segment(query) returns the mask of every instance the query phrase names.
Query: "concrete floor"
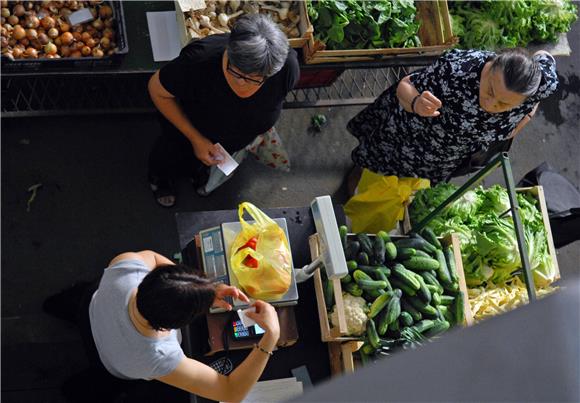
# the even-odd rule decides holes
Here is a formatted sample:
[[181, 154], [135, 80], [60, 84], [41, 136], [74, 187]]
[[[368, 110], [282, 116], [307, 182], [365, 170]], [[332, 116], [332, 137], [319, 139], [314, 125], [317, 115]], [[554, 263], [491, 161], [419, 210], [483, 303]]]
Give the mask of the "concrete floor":
[[[347, 199], [343, 178], [351, 167], [350, 152], [357, 143], [345, 130], [346, 122], [362, 107], [344, 107], [321, 110], [300, 110], [284, 111], [278, 129], [290, 153], [293, 168], [291, 173], [278, 172], [251, 161], [243, 164], [234, 178], [207, 198], [197, 196], [189, 183], [180, 183], [178, 205], [172, 209], [163, 209], [156, 205], [146, 183], [145, 171], [148, 151], [159, 130], [154, 117], [149, 115], [52, 118], [2, 119], [2, 386], [3, 402], [59, 402], [59, 385], [71, 374], [83, 368], [85, 363], [79, 336], [70, 325], [42, 314], [41, 303], [46, 297], [79, 280], [88, 280], [98, 277], [111, 258], [120, 252], [149, 248], [170, 256], [179, 251], [174, 217], [175, 212], [230, 209], [247, 200], [264, 207], [307, 206], [315, 195], [331, 194], [335, 203], [344, 203]], [[542, 161], [549, 161], [579, 187], [580, 183], [579, 137], [580, 105], [580, 27], [577, 22], [569, 37], [573, 52], [571, 57], [558, 58], [558, 69], [561, 76], [561, 92], [541, 106], [539, 114], [520, 136], [510, 153], [516, 181]], [[578, 242], [557, 251], [563, 279], [578, 273]], [[307, 133], [310, 115], [325, 112], [330, 123], [321, 133], [314, 135]], [[28, 187], [41, 183], [41, 187], [27, 212]], [[500, 175], [492, 175], [485, 184], [501, 183]]]

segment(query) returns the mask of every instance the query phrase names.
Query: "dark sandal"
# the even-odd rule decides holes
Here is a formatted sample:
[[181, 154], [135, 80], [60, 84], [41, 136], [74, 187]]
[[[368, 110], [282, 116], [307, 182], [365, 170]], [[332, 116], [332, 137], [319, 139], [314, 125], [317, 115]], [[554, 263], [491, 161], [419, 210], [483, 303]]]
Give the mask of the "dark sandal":
[[[159, 177], [155, 176], [150, 176], [149, 181], [150, 187], [154, 195], [156, 202], [161, 206], [167, 208], [174, 207], [176, 200], [176, 193], [172, 183], [169, 179], [163, 179]], [[172, 198], [173, 200], [166, 201], [167, 198]]]

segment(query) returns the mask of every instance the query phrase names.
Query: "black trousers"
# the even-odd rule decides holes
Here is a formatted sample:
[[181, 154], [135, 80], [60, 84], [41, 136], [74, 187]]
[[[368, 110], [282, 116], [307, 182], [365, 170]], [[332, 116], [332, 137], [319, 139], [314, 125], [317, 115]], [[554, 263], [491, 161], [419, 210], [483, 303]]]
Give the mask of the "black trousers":
[[89, 306], [92, 296], [98, 287], [100, 281], [79, 283], [47, 299], [43, 307], [46, 312], [56, 317], [74, 323], [80, 332], [85, 351], [89, 362], [89, 367], [66, 380], [62, 387], [62, 393], [67, 401], [76, 403], [109, 402], [162, 402], [166, 401], [187, 402], [188, 397], [187, 393], [157, 381], [133, 380], [126, 380], [118, 378], [109, 373], [101, 362], [92, 334], [89, 313]]
[[174, 179], [182, 177], [198, 179], [203, 183], [203, 178], [207, 168], [195, 155], [190, 141], [170, 122], [160, 113], [158, 113], [158, 120], [161, 127], [162, 133], [156, 140], [149, 154], [148, 167], [148, 174], [150, 179], [153, 176], [164, 179]]

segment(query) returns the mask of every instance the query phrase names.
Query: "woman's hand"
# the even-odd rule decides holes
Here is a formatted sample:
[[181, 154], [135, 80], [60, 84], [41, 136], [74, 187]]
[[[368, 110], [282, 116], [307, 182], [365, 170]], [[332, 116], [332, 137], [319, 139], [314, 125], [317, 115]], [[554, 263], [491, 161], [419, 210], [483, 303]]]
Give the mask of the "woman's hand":
[[246, 316], [251, 319], [255, 321], [259, 326], [268, 332], [275, 337], [274, 344], [279, 337], [280, 331], [280, 327], [277, 313], [273, 306], [261, 300], [257, 300], [251, 305], [256, 308], [256, 312], [246, 312]]
[[412, 106], [413, 112], [423, 117], [436, 117], [440, 115], [440, 113], [438, 110], [442, 105], [441, 101], [430, 92], [428, 91], [423, 91], [417, 98]]
[[233, 286], [229, 286], [222, 283], [216, 286], [215, 291], [215, 298], [212, 306], [219, 307], [223, 308], [229, 311], [232, 307], [225, 299], [225, 297], [230, 297], [249, 303], [248, 297], [241, 291], [237, 288]]
[[196, 157], [204, 164], [208, 166], [216, 165], [222, 161], [223, 161], [223, 157], [218, 147], [209, 140], [203, 136], [199, 136], [196, 140], [192, 142], [193, 149]]

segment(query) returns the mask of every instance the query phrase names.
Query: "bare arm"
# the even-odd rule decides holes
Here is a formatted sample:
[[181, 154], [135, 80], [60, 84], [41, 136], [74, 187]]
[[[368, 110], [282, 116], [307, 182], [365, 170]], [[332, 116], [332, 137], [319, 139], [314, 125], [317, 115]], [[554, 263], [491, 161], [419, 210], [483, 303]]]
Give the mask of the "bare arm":
[[[185, 357], [173, 372], [157, 379], [163, 382], [195, 394], [215, 400], [232, 402], [242, 400], [257, 381], [262, 373], [268, 361], [270, 355], [256, 348], [255, 347], [245, 360], [227, 377], [219, 374], [209, 367], [197, 361]], [[256, 321], [258, 325], [266, 330], [257, 346], [264, 350], [270, 352], [275, 348], [280, 332], [277, 314], [272, 306], [262, 301], [257, 301], [252, 305], [256, 307], [256, 313], [247, 313], [247, 316]]]
[[516, 136], [531, 120], [535, 114], [539, 105], [537, 102], [531, 112], [523, 117], [518, 124], [509, 137], [510, 138], [512, 138]]
[[[406, 76], [398, 83], [396, 94], [399, 101], [404, 110], [410, 113], [415, 113], [423, 117], [434, 117], [439, 116], [440, 112], [438, 110], [442, 105], [441, 101], [430, 92], [425, 90], [420, 94], [410, 81], [410, 76]], [[418, 97], [415, 104], [413, 108], [413, 100]]]
[[205, 137], [192, 125], [173, 95], [164, 88], [159, 79], [159, 69], [150, 79], [148, 85], [149, 94], [153, 102], [157, 108], [182, 134], [188, 138], [194, 150], [196, 157], [206, 165], [214, 165], [220, 162], [213, 157], [220, 155], [216, 148], [214, 148], [214, 144]]
[[162, 255], [150, 250], [146, 250], [138, 252], [126, 252], [119, 255], [114, 258], [109, 264], [110, 266], [122, 260], [134, 259], [138, 260], [142, 260], [149, 268], [151, 270], [161, 265], [174, 265], [175, 263], [170, 260]]

